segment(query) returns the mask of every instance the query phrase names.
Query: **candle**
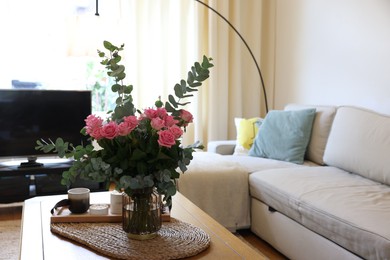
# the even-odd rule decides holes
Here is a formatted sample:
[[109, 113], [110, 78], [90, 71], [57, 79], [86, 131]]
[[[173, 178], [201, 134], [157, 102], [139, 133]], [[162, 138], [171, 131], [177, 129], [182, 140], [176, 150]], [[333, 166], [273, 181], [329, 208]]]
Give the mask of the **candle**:
[[110, 197], [111, 204], [110, 206], [110, 210], [111, 214], [122, 214], [122, 193], [115, 190], [111, 192]]

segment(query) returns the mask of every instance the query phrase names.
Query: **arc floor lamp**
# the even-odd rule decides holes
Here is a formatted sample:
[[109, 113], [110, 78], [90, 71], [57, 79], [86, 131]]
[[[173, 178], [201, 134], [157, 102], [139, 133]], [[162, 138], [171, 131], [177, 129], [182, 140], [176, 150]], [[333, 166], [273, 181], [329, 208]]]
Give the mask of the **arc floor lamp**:
[[[205, 3], [199, 0], [195, 0], [195, 1], [211, 10], [227, 23], [235, 32], [239, 37], [246, 47], [250, 54], [254, 62], [261, 81], [261, 88], [263, 93], [266, 113], [268, 113], [269, 109], [268, 108], [268, 102], [265, 85], [261, 70], [259, 65], [251, 49], [244, 38], [243, 37], [240, 33], [233, 25], [229, 20], [216, 10]], [[98, 4], [98, 0], [96, 0], [96, 10], [95, 15], [99, 17]]]

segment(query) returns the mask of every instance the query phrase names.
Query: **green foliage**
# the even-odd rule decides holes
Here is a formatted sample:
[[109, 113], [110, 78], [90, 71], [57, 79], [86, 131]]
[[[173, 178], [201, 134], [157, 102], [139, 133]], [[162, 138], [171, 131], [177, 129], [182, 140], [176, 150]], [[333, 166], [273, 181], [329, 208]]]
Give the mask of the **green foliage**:
[[185, 106], [191, 102], [184, 102], [180, 100], [194, 96], [187, 93], [198, 91], [198, 89], [202, 84], [202, 82], [206, 80], [209, 76], [210, 72], [209, 73], [209, 68], [213, 67], [213, 64], [211, 63], [212, 59], [205, 56], [203, 56], [203, 60], [201, 64], [199, 62], [195, 62], [194, 67], [193, 65], [188, 73], [187, 80], [188, 81], [182, 80], [174, 86], [174, 91], [176, 98], [172, 95], [168, 95], [168, 100], [165, 104], [165, 109], [170, 112], [174, 115], [178, 115], [180, 112], [179, 106]]
[[112, 92], [117, 93], [118, 97], [116, 100], [116, 106], [111, 116], [113, 120], [121, 120], [124, 116], [134, 115], [136, 111], [131, 94], [133, 89], [133, 85], [125, 85], [123, 82], [126, 76], [125, 69], [124, 65], [119, 64], [122, 59], [119, 53], [121, 51], [124, 49], [124, 43], [119, 47], [116, 46], [107, 41], [103, 41], [103, 45], [108, 52], [107, 56], [105, 52], [98, 50], [98, 54], [102, 59], [101, 64], [104, 65], [107, 70], [107, 75], [114, 79], [114, 83], [111, 88]]
[[100, 65], [95, 62], [89, 61], [86, 67], [88, 79], [87, 82], [91, 82], [87, 86], [88, 89], [91, 90], [92, 106], [92, 111], [97, 112], [113, 110], [114, 109], [116, 93], [113, 93], [109, 87], [109, 86], [113, 85], [113, 80], [107, 76], [106, 69], [102, 69]]
[[[107, 70], [107, 75], [112, 78], [115, 83], [111, 86], [111, 91], [117, 94], [116, 105], [109, 118], [107, 124], [114, 123], [118, 126], [130, 117], [137, 118], [137, 126], [124, 135], [117, 135], [112, 138], [99, 138], [89, 132], [90, 140], [95, 142], [101, 149], [96, 149], [91, 144], [75, 146], [59, 137], [54, 141], [37, 140], [36, 149], [45, 152], [56, 152], [60, 158], [74, 158], [74, 164], [63, 175], [62, 184], [68, 186], [78, 178], [110, 183], [114, 182], [118, 190], [123, 190], [130, 195], [137, 189], [156, 187], [159, 193], [164, 195], [164, 199], [169, 205], [172, 197], [176, 192], [175, 180], [180, 176], [178, 170], [184, 173], [193, 158], [192, 153], [197, 149], [204, 149], [199, 142], [184, 148], [181, 144], [181, 139], [177, 137], [171, 145], [165, 146], [160, 144], [159, 130], [152, 126], [152, 119], [147, 117], [142, 111], [135, 108], [132, 95], [133, 86], [124, 84], [123, 81], [126, 77], [125, 66], [120, 64], [122, 58], [120, 54], [124, 47], [123, 43], [119, 48], [107, 41], [103, 42], [106, 52], [98, 51], [98, 55], [102, 59], [101, 63]], [[202, 63], [196, 62], [188, 73], [187, 80], [182, 80], [174, 86], [174, 95], [170, 95], [164, 105], [160, 97], [155, 103], [156, 108], [166, 110], [167, 116], [171, 116], [175, 121], [175, 127], [185, 128], [188, 122], [181, 118], [182, 107], [190, 103], [187, 99], [193, 96], [193, 92], [197, 91], [202, 84], [209, 76], [209, 68], [213, 67], [211, 59], [204, 56]], [[83, 135], [88, 135], [87, 126], [80, 131]], [[135, 116], [136, 112], [141, 115]]]

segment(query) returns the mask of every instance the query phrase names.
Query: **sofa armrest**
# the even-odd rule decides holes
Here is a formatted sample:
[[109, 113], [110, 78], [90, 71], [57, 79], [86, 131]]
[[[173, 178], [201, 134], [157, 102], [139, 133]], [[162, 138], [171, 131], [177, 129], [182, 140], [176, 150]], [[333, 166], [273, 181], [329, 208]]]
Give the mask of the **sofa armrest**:
[[218, 141], [212, 141], [208, 142], [207, 151], [210, 152], [217, 153], [223, 155], [231, 155], [234, 153], [234, 149], [236, 144], [236, 140], [222, 140]]

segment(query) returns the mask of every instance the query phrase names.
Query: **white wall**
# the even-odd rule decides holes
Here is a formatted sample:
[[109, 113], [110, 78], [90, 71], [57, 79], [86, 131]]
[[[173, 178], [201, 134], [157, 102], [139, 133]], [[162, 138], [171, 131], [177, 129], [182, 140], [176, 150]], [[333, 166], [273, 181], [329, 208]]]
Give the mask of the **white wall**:
[[274, 109], [281, 109], [288, 103], [294, 102], [308, 104], [358, 105], [390, 114], [390, 0], [278, 0], [276, 7], [275, 55], [274, 102]]

